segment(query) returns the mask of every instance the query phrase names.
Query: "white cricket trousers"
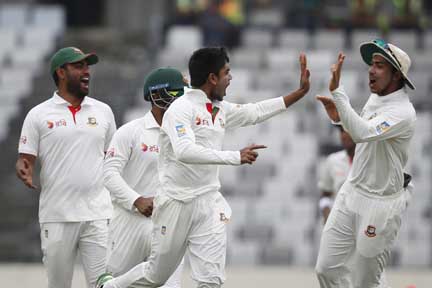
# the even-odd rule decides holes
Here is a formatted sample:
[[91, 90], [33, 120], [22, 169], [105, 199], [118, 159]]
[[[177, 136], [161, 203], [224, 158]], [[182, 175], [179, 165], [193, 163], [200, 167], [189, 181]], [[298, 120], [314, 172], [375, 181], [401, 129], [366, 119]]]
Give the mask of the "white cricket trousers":
[[105, 272], [108, 232], [108, 219], [99, 220], [80, 222], [59, 222], [41, 223], [41, 245], [43, 256], [43, 262], [47, 272], [48, 284], [48, 288], [70, 288], [72, 280], [76, 256], [80, 254], [88, 288], [93, 288], [99, 275]]
[[404, 189], [395, 195], [387, 196], [377, 196], [358, 191], [347, 182], [342, 187], [337, 197], [336, 202], [330, 214], [322, 234], [319, 253], [316, 266], [316, 271], [321, 288], [331, 288], [336, 287], [341, 288], [350, 287], [362, 288], [383, 287], [384, 283], [380, 286], [381, 275], [390, 257], [390, 250], [396, 239], [401, 225], [401, 218], [411, 198], [410, 190]]
[[154, 199], [155, 209], [152, 216], [153, 224], [153, 235], [149, 260], [136, 266], [124, 275], [117, 277], [112, 281], [107, 283], [103, 288], [126, 288], [139, 279], [141, 287], [158, 287], [164, 284], [180, 263], [187, 250], [192, 272], [192, 278], [198, 283], [198, 287], [220, 287], [225, 279], [226, 237], [226, 224], [231, 215], [231, 210], [222, 195], [218, 192], [211, 192], [199, 196], [188, 202], [179, 201], [164, 195], [159, 195]]
[[[114, 211], [114, 215], [110, 223], [109, 231], [109, 239], [107, 271], [112, 273], [116, 277], [125, 273], [137, 265], [147, 260], [150, 254], [152, 233], [153, 224], [151, 218], [145, 216], [135, 211], [128, 211], [120, 207], [115, 207]], [[181, 283], [182, 270], [185, 262], [183, 260], [174, 273], [172, 274], [163, 287], [168, 288], [181, 288]], [[135, 282], [133, 287], [141, 287], [139, 282]]]

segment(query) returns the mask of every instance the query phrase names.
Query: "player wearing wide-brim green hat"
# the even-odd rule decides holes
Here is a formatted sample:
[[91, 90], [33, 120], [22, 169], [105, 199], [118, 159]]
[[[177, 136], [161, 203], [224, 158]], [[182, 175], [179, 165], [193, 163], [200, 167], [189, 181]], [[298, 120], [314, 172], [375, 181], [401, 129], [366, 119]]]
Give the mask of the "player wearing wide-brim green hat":
[[57, 69], [65, 64], [74, 63], [84, 60], [86, 61], [88, 65], [92, 65], [98, 63], [98, 56], [94, 53], [85, 53], [79, 49], [75, 47], [66, 47], [59, 50], [53, 55], [51, 59], [50, 70], [50, 74], [53, 75]]
[[412, 82], [407, 75], [409, 69], [411, 65], [411, 60], [407, 53], [398, 47], [381, 39], [376, 39], [371, 42], [362, 43], [360, 47], [360, 52], [363, 59], [368, 65], [371, 65], [373, 56], [376, 54], [380, 55], [386, 59], [394, 68], [401, 72], [405, 83], [409, 87], [414, 90], [415, 88]]

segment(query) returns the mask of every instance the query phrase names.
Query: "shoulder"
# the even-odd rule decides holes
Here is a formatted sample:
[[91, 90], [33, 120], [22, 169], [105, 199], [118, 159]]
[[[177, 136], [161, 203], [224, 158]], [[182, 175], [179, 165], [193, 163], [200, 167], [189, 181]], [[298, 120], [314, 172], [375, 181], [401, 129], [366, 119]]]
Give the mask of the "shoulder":
[[88, 96], [86, 96], [86, 101], [92, 105], [96, 108], [101, 110], [105, 112], [112, 113], [112, 111], [111, 107], [107, 104], [103, 102], [96, 99], [92, 98]]
[[55, 106], [52, 105], [55, 105], [52, 100], [52, 98], [50, 98], [39, 104], [30, 109], [27, 114], [27, 117], [38, 118], [38, 116], [42, 116], [46, 114], [46, 112], [50, 110]]

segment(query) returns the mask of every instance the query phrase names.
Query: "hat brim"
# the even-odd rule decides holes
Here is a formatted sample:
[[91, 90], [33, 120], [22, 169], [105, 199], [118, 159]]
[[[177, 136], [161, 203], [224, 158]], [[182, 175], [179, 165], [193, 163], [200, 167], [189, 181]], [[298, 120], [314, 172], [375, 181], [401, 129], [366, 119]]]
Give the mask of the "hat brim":
[[373, 42], [367, 42], [360, 45], [360, 51], [362, 58], [366, 64], [370, 66], [372, 62], [373, 55], [377, 53], [383, 55], [386, 60], [399, 71], [401, 72], [404, 78], [404, 80], [408, 87], [415, 91], [415, 87], [412, 82], [405, 73], [402, 72], [399, 66], [399, 65], [391, 54], [390, 54], [384, 49], [378, 45]]
[[69, 61], [68, 63], [74, 63], [79, 62], [83, 60], [85, 60], [88, 65], [93, 65], [97, 63], [98, 63], [99, 60], [97, 55], [94, 53], [87, 53], [89, 54], [84, 54], [80, 55], [77, 57]]

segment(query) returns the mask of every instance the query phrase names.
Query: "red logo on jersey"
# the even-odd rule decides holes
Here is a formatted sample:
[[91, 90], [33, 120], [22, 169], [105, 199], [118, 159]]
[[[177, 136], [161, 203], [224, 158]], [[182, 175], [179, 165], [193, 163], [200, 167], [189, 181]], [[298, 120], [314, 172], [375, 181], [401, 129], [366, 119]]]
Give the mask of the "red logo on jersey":
[[114, 148], [110, 148], [106, 153], [105, 158], [106, 159], [113, 157], [114, 157], [115, 153], [115, 149]]
[[20, 143], [22, 144], [26, 144], [27, 142], [27, 137], [25, 136], [21, 136], [20, 139]]
[[67, 122], [63, 119], [60, 120], [52, 122], [54, 121], [47, 121], [47, 126], [50, 130], [51, 129], [55, 127], [63, 126], [67, 126]]
[[149, 146], [143, 143], [141, 145], [141, 149], [143, 152], [147, 152], [147, 151], [151, 152], [155, 152], [158, 153], [159, 151], [159, 147], [156, 145], [151, 145]]
[[375, 237], [376, 235], [376, 227], [371, 225], [368, 225], [366, 230], [365, 231], [366, 236], [369, 237]]

